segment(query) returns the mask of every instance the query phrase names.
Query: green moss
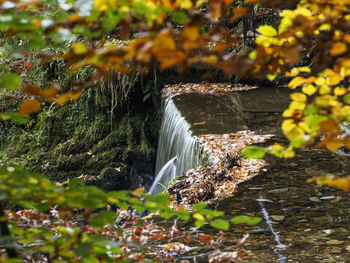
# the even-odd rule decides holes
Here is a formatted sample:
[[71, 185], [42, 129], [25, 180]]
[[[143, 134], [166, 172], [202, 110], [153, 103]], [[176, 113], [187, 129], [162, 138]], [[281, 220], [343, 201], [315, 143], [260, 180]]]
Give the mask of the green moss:
[[[142, 100], [145, 95], [136, 93], [142, 89], [134, 88], [131, 96], [130, 105], [124, 104], [123, 107], [115, 108], [111, 117], [111, 103], [108, 99], [111, 92], [117, 96], [116, 92], [112, 91], [113, 85], [108, 85], [109, 89], [101, 95], [101, 90], [87, 90], [78, 102], [70, 102], [63, 106], [45, 104], [38, 114], [31, 116], [27, 125], [19, 125], [12, 122], [5, 122], [0, 120], [0, 162], [12, 162], [22, 166], [31, 171], [37, 171], [45, 174], [54, 180], [63, 181], [69, 178], [76, 178], [83, 174], [100, 175], [105, 168], [119, 169], [121, 166], [124, 174], [132, 178], [140, 168], [134, 169], [133, 165], [140, 167], [142, 163], [149, 162], [151, 167], [146, 169], [151, 169], [156, 157], [156, 151], [160, 121], [159, 111], [150, 100], [144, 104]], [[53, 69], [64, 73], [59, 60], [41, 71], [39, 67], [29, 75], [37, 85], [44, 87], [52, 81], [60, 83], [66, 90], [71, 80], [77, 76], [69, 76], [64, 79], [59, 79], [64, 75], [51, 74]], [[20, 98], [14, 100], [9, 97], [7, 93], [3, 91], [0, 95], [0, 105], [5, 109], [16, 111]], [[127, 152], [135, 152], [137, 160], [126, 160]], [[82, 79], [88, 76], [80, 72]], [[104, 103], [98, 102], [102, 97]], [[123, 77], [123, 81], [127, 80]]]

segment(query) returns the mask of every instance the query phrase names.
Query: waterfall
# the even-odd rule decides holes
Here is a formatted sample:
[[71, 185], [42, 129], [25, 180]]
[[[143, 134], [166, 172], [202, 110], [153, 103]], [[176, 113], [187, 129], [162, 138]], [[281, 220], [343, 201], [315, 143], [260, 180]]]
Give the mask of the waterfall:
[[[197, 139], [190, 130], [190, 126], [181, 114], [173, 102], [172, 98], [167, 98], [165, 102], [164, 116], [163, 117], [160, 132], [158, 144], [156, 166], [156, 173], [159, 182], [164, 183], [165, 188], [173, 177], [182, 175], [186, 171], [197, 166], [198, 164], [198, 155], [199, 149]], [[177, 167], [171, 178], [165, 172], [164, 176], [167, 176], [167, 181], [163, 180], [158, 176], [162, 177], [161, 170], [170, 160], [174, 159], [174, 157], [177, 157]]]
[[166, 163], [159, 172], [156, 177], [149, 191], [149, 193], [153, 195], [162, 192], [169, 182], [176, 176], [177, 164], [177, 156], [176, 156]]

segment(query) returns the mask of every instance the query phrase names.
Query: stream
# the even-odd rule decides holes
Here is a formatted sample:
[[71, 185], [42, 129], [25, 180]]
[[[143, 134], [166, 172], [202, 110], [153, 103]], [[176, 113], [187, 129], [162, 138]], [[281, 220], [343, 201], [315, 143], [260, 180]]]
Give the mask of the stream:
[[[329, 175], [342, 176], [348, 172], [350, 167], [349, 157], [341, 156], [319, 148], [310, 147], [306, 149], [298, 151], [295, 158], [284, 160], [269, 156], [265, 159], [269, 164], [267, 171], [249, 180], [239, 184], [233, 196], [220, 200], [216, 208], [225, 212], [225, 216], [227, 220], [236, 215], [259, 216], [264, 220], [257, 225], [239, 225], [231, 227], [230, 231], [226, 232], [224, 241], [225, 251], [231, 252], [235, 250], [237, 242], [245, 233], [249, 233], [250, 237], [243, 250], [244, 256], [240, 261], [245, 262], [350, 262], [350, 199], [347, 192], [326, 186], [318, 186], [307, 180], [315, 176]], [[268, 145], [276, 142], [284, 144], [286, 140], [280, 134], [281, 112], [288, 104], [289, 90], [259, 88], [251, 91], [231, 93], [224, 96], [189, 94], [178, 95], [172, 98], [182, 122], [186, 120], [190, 128], [185, 125], [188, 137], [184, 136], [184, 132], [177, 138], [176, 147], [185, 140], [184, 148], [190, 155], [183, 154], [182, 149], [177, 153], [172, 152], [162, 162], [162, 167], [171, 159], [177, 157], [179, 163], [189, 159], [189, 166], [195, 167], [197, 146], [195, 142], [197, 136], [204, 134], [221, 134], [243, 130], [250, 130], [260, 134], [273, 134], [276, 135], [263, 144]], [[200, 250], [195, 250], [183, 256], [197, 262], [206, 262], [206, 251]], [[217, 235], [219, 231], [209, 226], [204, 226], [202, 232]], [[171, 135], [180, 124], [176, 124], [168, 133]]]

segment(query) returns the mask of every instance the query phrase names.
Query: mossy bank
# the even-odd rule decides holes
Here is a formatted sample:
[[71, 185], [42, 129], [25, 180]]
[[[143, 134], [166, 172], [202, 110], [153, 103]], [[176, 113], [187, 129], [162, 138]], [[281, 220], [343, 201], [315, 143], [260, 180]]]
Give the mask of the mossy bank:
[[[45, 104], [38, 114], [31, 116], [27, 124], [19, 124], [12, 121], [0, 121], [0, 162], [12, 163], [24, 166], [27, 170], [41, 172], [53, 180], [62, 182], [70, 178], [80, 178], [89, 184], [95, 184], [106, 190], [129, 189], [149, 185], [153, 179], [160, 120], [160, 99], [158, 89], [154, 83], [153, 79], [139, 78], [134, 80], [128, 88], [128, 93], [124, 100], [114, 104], [111, 98], [120, 99], [120, 93], [127, 90], [119, 85], [123, 85], [120, 78], [112, 78], [98, 88], [85, 91], [80, 100], [76, 102], [70, 102], [63, 106]], [[22, 95], [2, 92], [0, 96], [0, 106], [2, 112], [16, 111], [17, 107]]]

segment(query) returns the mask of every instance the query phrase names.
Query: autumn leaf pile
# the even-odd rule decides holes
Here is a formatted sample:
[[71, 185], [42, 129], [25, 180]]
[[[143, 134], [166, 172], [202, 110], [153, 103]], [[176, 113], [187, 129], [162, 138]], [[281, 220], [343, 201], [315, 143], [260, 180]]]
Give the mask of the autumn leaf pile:
[[258, 87], [252, 86], [240, 84], [222, 83], [202, 83], [198, 84], [194, 83], [182, 83], [174, 85], [165, 85], [162, 91], [162, 97], [168, 97], [183, 94], [200, 94], [207, 95], [205, 94], [216, 95], [223, 95], [235, 91], [243, 91], [250, 90]]
[[169, 185], [168, 191], [171, 195], [171, 200], [176, 204], [186, 206], [199, 202], [207, 202], [212, 203], [221, 198], [227, 197], [233, 193], [238, 183], [247, 180], [260, 173], [267, 164], [264, 160], [250, 159], [245, 159], [240, 156], [240, 152], [248, 145], [263, 142], [271, 136], [264, 135], [257, 135], [250, 131], [242, 131], [237, 133], [204, 135], [199, 137], [199, 141], [202, 146], [202, 158], [207, 156], [210, 165], [204, 168], [191, 169], [177, 180]]
[[[223, 239], [223, 232], [216, 238], [203, 233], [199, 230], [188, 232], [184, 230], [179, 230], [176, 219], [171, 227], [163, 227], [154, 223], [152, 217], [146, 217], [140, 221], [137, 216], [132, 210], [119, 210], [115, 215], [118, 219], [124, 221], [117, 229], [112, 225], [108, 224], [100, 227], [96, 227], [85, 223], [83, 219], [78, 216], [73, 219], [60, 212], [57, 207], [51, 207], [50, 214], [36, 212], [35, 210], [20, 210], [18, 211], [6, 210], [5, 214], [9, 220], [16, 223], [15, 232], [22, 232], [26, 231], [25, 235], [29, 238], [37, 232], [41, 228], [45, 228], [52, 236], [66, 236], [66, 245], [57, 260], [63, 262], [67, 256], [76, 262], [80, 262], [89, 254], [88, 247], [85, 251], [74, 252], [81, 256], [74, 256], [72, 249], [75, 245], [75, 243], [82, 244], [80, 249], [84, 250], [84, 241], [87, 237], [102, 236], [119, 246], [109, 248], [110, 253], [109, 258], [114, 262], [118, 260], [126, 260], [134, 262], [142, 262], [152, 259], [156, 262], [175, 262], [175, 258], [188, 254], [186, 258], [190, 259], [196, 256], [190, 253], [200, 250], [204, 250], [209, 251], [207, 255], [211, 260], [211, 262], [224, 262], [217, 259], [224, 259], [228, 262], [235, 262], [236, 258], [243, 257], [242, 249], [247, 240], [249, 235], [245, 235], [238, 243], [236, 252], [223, 252], [224, 248]], [[43, 241], [39, 240], [35, 242], [19, 243], [16, 244], [26, 249], [35, 247], [36, 252], [32, 253], [26, 253], [20, 256], [24, 262], [46, 262], [50, 259], [45, 251], [46, 247]], [[0, 250], [0, 259], [5, 259], [5, 250]], [[187, 259], [182, 262], [192, 262]]]

